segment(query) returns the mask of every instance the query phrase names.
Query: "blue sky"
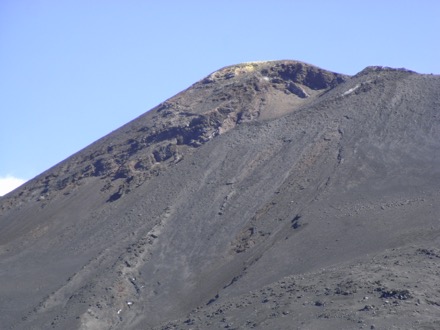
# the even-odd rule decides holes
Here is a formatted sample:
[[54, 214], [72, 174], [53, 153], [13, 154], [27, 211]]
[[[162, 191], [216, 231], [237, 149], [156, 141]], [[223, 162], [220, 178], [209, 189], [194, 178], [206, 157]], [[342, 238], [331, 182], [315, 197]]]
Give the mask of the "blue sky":
[[24, 180], [30, 179], [106, 134], [138, 116], [212, 72], [224, 66], [248, 61], [261, 60], [292, 59], [304, 61], [336, 72], [354, 74], [370, 64], [407, 68], [422, 73], [440, 74], [440, 45], [438, 41], [440, 29], [440, 1], [432, 0], [307, 1], [257, 0], [187, 1], [37, 0], [0, 0], [0, 110], [1, 115], [0, 138], [0, 196]]

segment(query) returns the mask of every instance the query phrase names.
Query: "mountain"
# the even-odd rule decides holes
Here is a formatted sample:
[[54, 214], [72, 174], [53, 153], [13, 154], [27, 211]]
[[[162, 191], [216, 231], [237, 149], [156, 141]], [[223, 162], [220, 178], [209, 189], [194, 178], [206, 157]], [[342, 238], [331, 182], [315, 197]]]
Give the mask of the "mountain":
[[3, 329], [178, 329], [346, 329], [364, 328], [439, 329], [440, 296], [440, 217], [440, 76], [384, 67], [368, 67], [354, 76], [338, 74], [298, 61], [249, 62], [223, 68], [99, 140], [0, 199], [0, 323]]

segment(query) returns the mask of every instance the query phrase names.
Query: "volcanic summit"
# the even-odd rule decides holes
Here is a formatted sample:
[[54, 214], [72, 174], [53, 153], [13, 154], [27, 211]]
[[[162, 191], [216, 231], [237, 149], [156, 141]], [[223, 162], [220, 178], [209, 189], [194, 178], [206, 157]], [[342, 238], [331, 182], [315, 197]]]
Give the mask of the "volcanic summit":
[[335, 73], [302, 62], [285, 60], [243, 63], [222, 68], [70, 157], [0, 199], [0, 322], [2, 329], [348, 329], [366, 328], [439, 329], [440, 296], [440, 76], [378, 66], [368, 67], [353, 76]]

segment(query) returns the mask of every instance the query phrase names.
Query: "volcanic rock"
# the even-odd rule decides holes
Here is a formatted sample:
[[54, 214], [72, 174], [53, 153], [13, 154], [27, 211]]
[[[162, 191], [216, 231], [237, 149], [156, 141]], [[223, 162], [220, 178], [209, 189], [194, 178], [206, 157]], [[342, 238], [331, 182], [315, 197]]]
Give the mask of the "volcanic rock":
[[439, 329], [440, 284], [438, 280], [440, 231], [440, 76], [384, 67], [369, 67], [353, 76], [334, 73], [297, 61], [248, 62], [221, 69], [82, 150], [0, 199], [0, 323], [3, 329], [231, 329], [256, 328], [341, 329], [370, 328]]

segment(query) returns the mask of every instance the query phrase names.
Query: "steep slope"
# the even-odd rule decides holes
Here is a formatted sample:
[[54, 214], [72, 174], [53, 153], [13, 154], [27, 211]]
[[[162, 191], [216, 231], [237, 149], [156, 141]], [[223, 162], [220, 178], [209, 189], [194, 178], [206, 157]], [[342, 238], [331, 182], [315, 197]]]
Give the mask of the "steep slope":
[[[338, 271], [322, 268], [354, 269], [351, 260], [369, 265], [371, 256], [393, 248], [414, 249], [407, 253], [424, 258], [425, 254], [413, 251], [431, 251], [439, 242], [440, 124], [440, 77], [381, 67], [370, 67], [352, 77], [333, 73], [296, 61], [248, 62], [222, 69], [76, 154], [0, 200], [0, 270], [1, 323], [12, 329], [65, 328], [69, 329], [178, 327], [207, 327], [203, 317], [207, 310], [246, 298], [262, 316], [268, 305], [255, 304], [259, 297], [255, 292], [267, 287], [282, 291], [281, 283], [300, 274], [319, 272], [323, 278]], [[311, 313], [304, 317], [271, 317], [272, 325], [310, 323], [311, 329], [320, 326], [310, 321], [317, 316]], [[251, 319], [243, 309], [236, 308], [235, 320], [242, 328]], [[348, 311], [343, 318], [348, 323], [357, 321]], [[197, 314], [190, 322], [185, 315], [192, 311]], [[255, 326], [266, 326], [263, 320], [254, 319]], [[295, 314], [298, 306], [282, 295], [291, 305]], [[311, 286], [314, 277], [305, 275]], [[437, 295], [429, 301], [440, 301]]]

